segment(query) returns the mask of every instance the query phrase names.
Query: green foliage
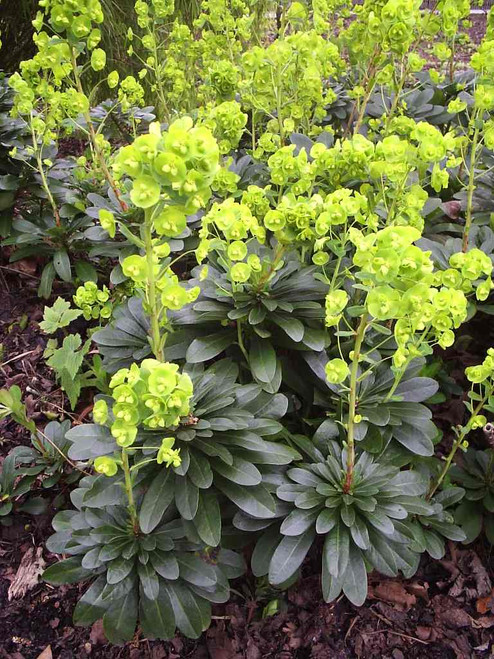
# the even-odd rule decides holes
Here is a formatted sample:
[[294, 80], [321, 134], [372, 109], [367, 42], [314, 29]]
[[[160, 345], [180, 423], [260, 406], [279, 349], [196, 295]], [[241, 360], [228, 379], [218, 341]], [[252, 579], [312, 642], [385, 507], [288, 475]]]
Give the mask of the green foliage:
[[85, 375], [80, 373], [84, 358], [90, 349], [91, 341], [89, 340], [83, 344], [79, 334], [71, 334], [64, 338], [61, 346], [57, 347], [57, 340], [50, 340], [47, 345], [44, 354], [47, 363], [55, 372], [56, 376], [69, 399], [72, 409], [74, 409], [79, 397], [81, 389], [84, 383]]
[[46, 580], [53, 584], [70, 583], [97, 577], [78, 603], [74, 615], [76, 624], [87, 625], [102, 617], [105, 633], [111, 642], [119, 643], [132, 639], [138, 621], [147, 637], [165, 639], [173, 637], [177, 628], [189, 637], [196, 638], [209, 626], [212, 602], [226, 602], [229, 596], [229, 579], [243, 574], [244, 566], [240, 555], [224, 549], [211, 556], [207, 547], [188, 541], [182, 520], [171, 512], [152, 532], [136, 536], [129, 525], [128, 512], [120, 503], [118, 484], [101, 488], [101, 479], [107, 480], [105, 476], [83, 478], [73, 495], [79, 503], [78, 511], [63, 511], [54, 518], [55, 533], [48, 541], [49, 551], [63, 553], [71, 557], [49, 567], [44, 574]]
[[43, 316], [43, 320], [40, 324], [41, 330], [48, 334], [54, 334], [58, 329], [66, 327], [71, 324], [72, 321], [79, 317], [82, 313], [81, 311], [72, 309], [70, 307], [70, 303], [59, 297], [55, 302], [52, 307], [45, 307]]
[[[492, 312], [494, 238], [490, 219], [494, 136], [494, 11], [489, 14], [486, 38], [472, 56], [469, 73], [456, 73], [454, 53], [471, 3], [446, 0], [432, 10], [421, 9], [419, 0], [269, 2], [249, 0], [203, 0], [193, 5], [163, 0], [138, 0], [130, 17], [98, 0], [45, 0], [34, 20], [36, 53], [10, 79], [19, 144], [7, 158], [34, 177], [33, 196], [17, 210], [6, 245], [15, 247], [11, 259], [36, 256], [44, 260], [39, 294], [47, 297], [60, 279], [78, 309], [59, 298], [46, 311], [40, 328], [53, 335], [44, 354], [75, 409], [83, 386], [95, 389], [91, 423], [54, 425], [36, 433], [16, 390], [2, 392], [4, 411], [33, 432], [33, 446], [7, 462], [3, 499], [8, 513], [19, 497], [13, 468], [28, 489], [33, 474], [50, 483], [63, 475], [65, 457], [91, 471], [71, 495], [77, 510], [58, 513], [48, 549], [70, 557], [48, 568], [46, 578], [54, 583], [93, 580], [74, 611], [77, 624], [90, 624], [102, 616], [107, 637], [115, 643], [132, 638], [137, 625], [147, 637], [169, 638], [177, 629], [195, 639], [210, 623], [210, 604], [228, 600], [230, 580], [242, 574], [244, 562], [227, 547], [254, 544], [251, 572], [277, 589], [294, 584], [313, 545], [323, 545], [321, 570], [324, 599], [331, 602], [342, 593], [358, 606], [366, 600], [368, 571], [412, 577], [424, 551], [437, 560], [445, 554], [445, 540], [470, 541], [484, 528], [491, 538], [491, 452], [467, 449], [481, 427], [489, 434], [494, 407], [493, 348], [481, 364], [466, 368], [465, 418], [441, 436], [429, 405], [463, 395], [463, 382], [451, 383], [441, 352], [467, 339], [461, 328], [473, 315]], [[85, 153], [65, 159], [55, 158], [63, 137], [81, 137]], [[22, 186], [6, 171], [0, 182], [6, 209]], [[86, 341], [66, 329], [74, 319], [99, 325]], [[424, 47], [438, 64], [425, 71]], [[92, 108], [102, 89], [111, 98]], [[86, 364], [93, 341], [99, 354]], [[450, 449], [435, 451], [442, 438]], [[107, 35], [120, 35], [110, 48]]]

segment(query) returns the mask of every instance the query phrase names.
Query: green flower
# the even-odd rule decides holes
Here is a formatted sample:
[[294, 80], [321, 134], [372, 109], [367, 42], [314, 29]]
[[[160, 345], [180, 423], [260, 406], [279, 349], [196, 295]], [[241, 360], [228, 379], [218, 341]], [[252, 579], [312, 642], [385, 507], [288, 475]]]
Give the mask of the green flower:
[[373, 317], [379, 320], [386, 320], [400, 316], [401, 297], [398, 291], [387, 285], [383, 285], [373, 289], [367, 294], [366, 305], [369, 312]]
[[91, 21], [88, 16], [80, 15], [71, 22], [70, 28], [72, 32], [76, 37], [80, 39], [89, 35], [91, 30]]
[[247, 247], [245, 243], [241, 241], [234, 241], [228, 246], [227, 253], [229, 258], [233, 261], [242, 261], [247, 255]]
[[171, 283], [162, 291], [161, 298], [164, 307], [171, 310], [178, 310], [183, 308], [189, 301], [187, 291], [181, 286], [175, 283]]
[[99, 217], [100, 223], [103, 229], [106, 230], [111, 238], [115, 237], [116, 230], [116, 226], [114, 214], [110, 211], [103, 208], [99, 210]]
[[146, 258], [138, 255], [132, 255], [127, 257], [126, 257], [122, 263], [122, 270], [124, 275], [136, 282], [144, 282], [147, 276], [147, 263]]
[[156, 231], [159, 235], [163, 235], [167, 237], [172, 237], [179, 236], [185, 230], [187, 217], [183, 207], [181, 206], [168, 206], [154, 219], [154, 226]]
[[259, 272], [262, 270], [262, 266], [261, 261], [258, 255], [256, 254], [250, 254], [247, 258], [247, 264], [249, 265], [253, 272]]
[[108, 86], [110, 89], [114, 89], [118, 85], [119, 81], [119, 75], [118, 71], [114, 70], [114, 71], [110, 72], [107, 78], [107, 82]]
[[91, 57], [91, 66], [94, 71], [100, 71], [104, 69], [106, 65], [106, 54], [104, 50], [100, 48], [97, 48], [93, 50]]
[[145, 209], [153, 206], [157, 204], [160, 198], [160, 185], [150, 176], [145, 175], [135, 180], [130, 195], [131, 199], [135, 206]]
[[478, 365], [465, 368], [465, 374], [468, 380], [474, 384], [478, 384], [483, 382], [489, 377], [490, 373], [489, 369], [483, 365]]
[[492, 288], [493, 288], [493, 284], [491, 278], [489, 278], [484, 281], [480, 283], [477, 287], [475, 292], [477, 300], [481, 301], [485, 301], [488, 297]]
[[142, 135], [136, 138], [133, 144], [133, 148], [137, 151], [142, 162], [150, 162], [157, 156], [158, 150], [158, 146], [160, 139], [159, 134], [151, 134]]
[[330, 315], [337, 315], [341, 313], [347, 305], [348, 301], [348, 294], [343, 290], [336, 290], [328, 293], [325, 303], [326, 313]]
[[175, 439], [172, 437], [168, 437], [163, 439], [159, 450], [156, 459], [158, 464], [165, 463], [166, 467], [174, 466], [175, 468], [180, 466], [181, 462], [180, 449], [173, 450], [172, 448], [174, 444]]
[[[89, 50], [91, 50], [97, 46], [100, 42], [101, 40], [101, 32], [99, 29], [95, 28], [96, 29], [93, 29], [88, 37], [87, 42], [87, 46]], [[105, 55], [105, 63], [106, 61], [106, 53]]]
[[248, 281], [250, 277], [252, 270], [251, 266], [247, 263], [243, 263], [235, 263], [230, 270], [230, 274], [232, 281], [239, 283], [244, 283]]
[[312, 262], [316, 265], [320, 266], [324, 266], [329, 260], [329, 254], [326, 252], [320, 251], [313, 254], [312, 258]]
[[122, 403], [118, 403], [114, 405], [112, 410], [116, 420], [120, 420], [130, 425], [136, 425], [139, 421], [139, 413], [137, 408], [131, 405]]
[[476, 429], [484, 427], [486, 425], [487, 421], [486, 417], [483, 415], [475, 415], [470, 421], [470, 425], [472, 429]]
[[334, 384], [341, 384], [348, 377], [349, 373], [349, 368], [347, 364], [344, 360], [337, 358], [331, 360], [326, 364], [325, 369], [326, 377], [329, 383]]
[[117, 444], [123, 448], [127, 448], [131, 446], [134, 442], [136, 438], [137, 434], [137, 427], [129, 425], [127, 422], [121, 419], [116, 419], [113, 423], [111, 427], [111, 434], [115, 439]]
[[118, 469], [117, 463], [112, 457], [106, 456], [100, 456], [95, 459], [94, 464], [94, 468], [97, 473], [103, 474], [108, 477], [112, 477], [117, 473]]
[[438, 339], [438, 343], [441, 348], [445, 349], [453, 345], [455, 340], [455, 336], [452, 330], [448, 329], [440, 334]]
[[161, 152], [155, 157], [153, 164], [153, 171], [159, 181], [173, 187], [181, 185], [185, 181], [187, 170], [185, 162], [181, 157], [174, 153], [168, 152]]
[[140, 159], [140, 155], [131, 144], [120, 149], [114, 161], [114, 170], [118, 173], [124, 173], [136, 178], [142, 172], [142, 165]]
[[106, 423], [108, 416], [108, 406], [105, 400], [100, 399], [94, 403], [93, 410], [93, 420], [98, 424], [102, 425]]
[[151, 394], [160, 397], [170, 394], [174, 390], [177, 385], [177, 377], [178, 367], [176, 364], [168, 363], [162, 363], [158, 362], [156, 366], [152, 368], [148, 380], [148, 388]]
[[264, 218], [264, 224], [267, 229], [274, 232], [279, 231], [285, 227], [286, 221], [284, 215], [280, 211], [274, 210], [269, 210], [266, 214]]

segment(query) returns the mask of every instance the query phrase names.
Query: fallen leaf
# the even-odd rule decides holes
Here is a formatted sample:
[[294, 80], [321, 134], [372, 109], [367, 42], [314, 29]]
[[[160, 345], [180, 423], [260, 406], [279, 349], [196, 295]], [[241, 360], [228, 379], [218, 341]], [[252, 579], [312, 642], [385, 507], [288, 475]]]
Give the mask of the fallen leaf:
[[482, 628], [486, 629], [494, 627], [494, 616], [482, 616], [481, 618], [475, 619], [472, 618], [472, 626], [476, 628]]
[[39, 578], [43, 572], [46, 564], [42, 556], [42, 547], [39, 547], [34, 555], [34, 548], [30, 548], [23, 556], [21, 562], [13, 580], [9, 587], [8, 594], [8, 600], [23, 597], [26, 593], [34, 588], [39, 583]]
[[482, 614], [486, 614], [490, 610], [494, 610], [494, 588], [490, 595], [478, 599], [476, 603], [476, 609], [478, 613]]
[[90, 640], [93, 645], [105, 644], [108, 642], [106, 637], [104, 633], [103, 624], [103, 620], [99, 619], [92, 625], [90, 635]]
[[35, 274], [37, 269], [37, 265], [35, 261], [28, 259], [22, 259], [10, 265], [12, 270], [16, 270], [23, 273], [31, 275]]
[[53, 653], [52, 655], [51, 644], [44, 649], [40, 655], [38, 655], [37, 659], [53, 659]]
[[372, 594], [375, 598], [397, 605], [402, 610], [409, 610], [414, 604], [415, 606], [417, 600], [415, 595], [408, 592], [407, 591], [401, 582], [397, 581], [386, 580], [381, 582], [372, 588]]
[[417, 637], [418, 638], [422, 640], [426, 641], [430, 639], [432, 634], [432, 629], [431, 627], [421, 626], [417, 626], [415, 633]]

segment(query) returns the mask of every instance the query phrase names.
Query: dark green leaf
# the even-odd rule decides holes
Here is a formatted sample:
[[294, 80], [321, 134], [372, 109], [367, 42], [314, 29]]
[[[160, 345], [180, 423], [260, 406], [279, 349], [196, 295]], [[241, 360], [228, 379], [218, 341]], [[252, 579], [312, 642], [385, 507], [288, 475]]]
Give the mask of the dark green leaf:
[[134, 586], [120, 599], [112, 603], [109, 609], [105, 614], [103, 618], [103, 627], [105, 635], [111, 643], [118, 644], [123, 643], [132, 639], [134, 635], [137, 622], [137, 613], [138, 603], [137, 590]]
[[194, 339], [187, 350], [186, 357], [187, 362], [193, 364], [200, 363], [212, 359], [217, 356], [233, 343], [235, 336], [231, 331], [224, 333], [217, 333], [204, 337]]
[[56, 585], [68, 583], [74, 583], [85, 580], [95, 575], [93, 571], [84, 569], [81, 565], [81, 557], [72, 557], [58, 562], [48, 567], [43, 574], [43, 579], [49, 583]]
[[112, 561], [108, 564], [107, 573], [107, 582], [112, 585], [116, 584], [120, 582], [124, 579], [132, 572], [134, 565], [134, 559], [125, 559], [121, 557]]
[[267, 575], [272, 557], [281, 539], [279, 534], [272, 526], [266, 530], [257, 542], [251, 557], [251, 568], [254, 576], [259, 577]]
[[242, 510], [248, 514], [258, 518], [269, 518], [274, 517], [276, 509], [276, 505], [274, 500], [268, 491], [263, 485], [259, 485], [251, 487], [240, 486], [219, 476], [215, 480], [217, 487], [234, 503]]
[[217, 581], [216, 573], [213, 567], [197, 556], [183, 552], [176, 557], [179, 565], [180, 577], [186, 581], [198, 586], [208, 588], [214, 587]]
[[184, 635], [190, 638], [198, 638], [202, 632], [209, 624], [207, 619], [210, 614], [210, 606], [206, 606], [207, 603], [191, 593], [187, 587], [179, 583], [175, 583], [165, 582], [164, 587], [170, 600], [177, 626]]
[[309, 529], [314, 523], [319, 514], [319, 510], [300, 510], [296, 509], [289, 514], [282, 523], [280, 530], [283, 535], [290, 536], [296, 536], [300, 535]]
[[103, 601], [101, 595], [106, 585], [106, 578], [102, 575], [94, 582], [79, 600], [74, 610], [73, 616], [74, 624], [87, 627], [102, 617], [107, 607]]
[[222, 526], [220, 509], [216, 493], [211, 491], [200, 491], [198, 507], [196, 515], [194, 519], [194, 524], [198, 534], [202, 541], [211, 546], [215, 547], [219, 545], [221, 538], [221, 530]]
[[284, 537], [276, 549], [270, 562], [269, 575], [269, 580], [272, 585], [280, 585], [292, 578], [298, 570], [312, 545], [316, 532], [312, 529], [299, 536], [288, 536]]
[[276, 364], [277, 366], [276, 354], [272, 345], [269, 340], [256, 337], [252, 339], [249, 354], [249, 363], [254, 377], [259, 381], [263, 383], [269, 383], [274, 379], [276, 372]]
[[172, 638], [175, 634], [175, 619], [172, 608], [171, 603], [166, 590], [161, 583], [159, 590], [158, 598], [151, 599], [147, 598], [144, 592], [141, 595], [139, 604], [140, 616], [140, 624], [144, 637], [151, 639], [160, 639], [164, 640]]
[[211, 463], [214, 470], [229, 480], [239, 485], [250, 486], [261, 484], [262, 476], [258, 469], [251, 463], [238, 457], [234, 456], [232, 465], [227, 465], [219, 460], [212, 460]]
[[138, 574], [143, 591], [147, 599], [151, 600], [155, 600], [158, 598], [159, 590], [159, 582], [158, 577], [155, 571], [148, 562], [145, 566], [140, 562], [138, 562]]
[[187, 476], [183, 476], [175, 475], [175, 502], [178, 510], [182, 517], [187, 520], [192, 520], [195, 516], [197, 512], [199, 500], [199, 490]]
[[170, 469], [163, 468], [153, 480], [143, 498], [139, 514], [139, 522], [141, 529], [144, 533], [149, 533], [154, 530], [161, 520], [164, 513], [173, 499], [175, 495], [173, 473]]
[[54, 268], [56, 272], [61, 279], [66, 282], [70, 282], [72, 278], [71, 266], [69, 256], [65, 250], [58, 250], [53, 257], [53, 262]]
[[367, 597], [367, 574], [363, 557], [360, 550], [354, 546], [350, 544], [348, 565], [342, 579], [342, 587], [344, 593], [351, 603], [357, 606], [362, 606]]

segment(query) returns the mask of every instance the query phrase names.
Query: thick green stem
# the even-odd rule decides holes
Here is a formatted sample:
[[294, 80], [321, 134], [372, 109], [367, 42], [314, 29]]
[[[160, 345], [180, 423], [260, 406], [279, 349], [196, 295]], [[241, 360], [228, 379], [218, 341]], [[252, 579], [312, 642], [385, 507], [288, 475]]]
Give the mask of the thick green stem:
[[133, 532], [135, 535], [139, 535], [140, 529], [135, 501], [133, 491], [133, 485], [130, 466], [129, 467], [129, 462], [127, 449], [122, 448], [122, 467], [124, 474], [124, 480], [125, 490], [128, 502], [128, 509]]
[[152, 228], [152, 209], [147, 209], [145, 213], [145, 221], [143, 229], [147, 266], [147, 296], [148, 310], [150, 318], [151, 332], [151, 347], [156, 358], [160, 361], [164, 361], [163, 347], [162, 345], [160, 327], [160, 312], [158, 307], [158, 303], [156, 286], [155, 265], [153, 255]]
[[478, 125], [478, 116], [476, 112], [473, 117], [473, 121], [476, 126], [474, 132], [471, 148], [469, 171], [469, 180], [467, 190], [466, 220], [463, 234], [462, 251], [466, 252], [468, 248], [469, 235], [473, 218], [472, 214], [473, 198], [475, 187], [475, 166], [478, 146], [480, 135], [480, 129]]
[[349, 407], [347, 429], [347, 461], [346, 476], [343, 488], [344, 493], [349, 493], [351, 489], [353, 481], [353, 473], [355, 461], [355, 421], [357, 402], [357, 389], [358, 369], [362, 346], [369, 319], [367, 314], [363, 314], [359, 326], [356, 333], [350, 376], [350, 384]]

